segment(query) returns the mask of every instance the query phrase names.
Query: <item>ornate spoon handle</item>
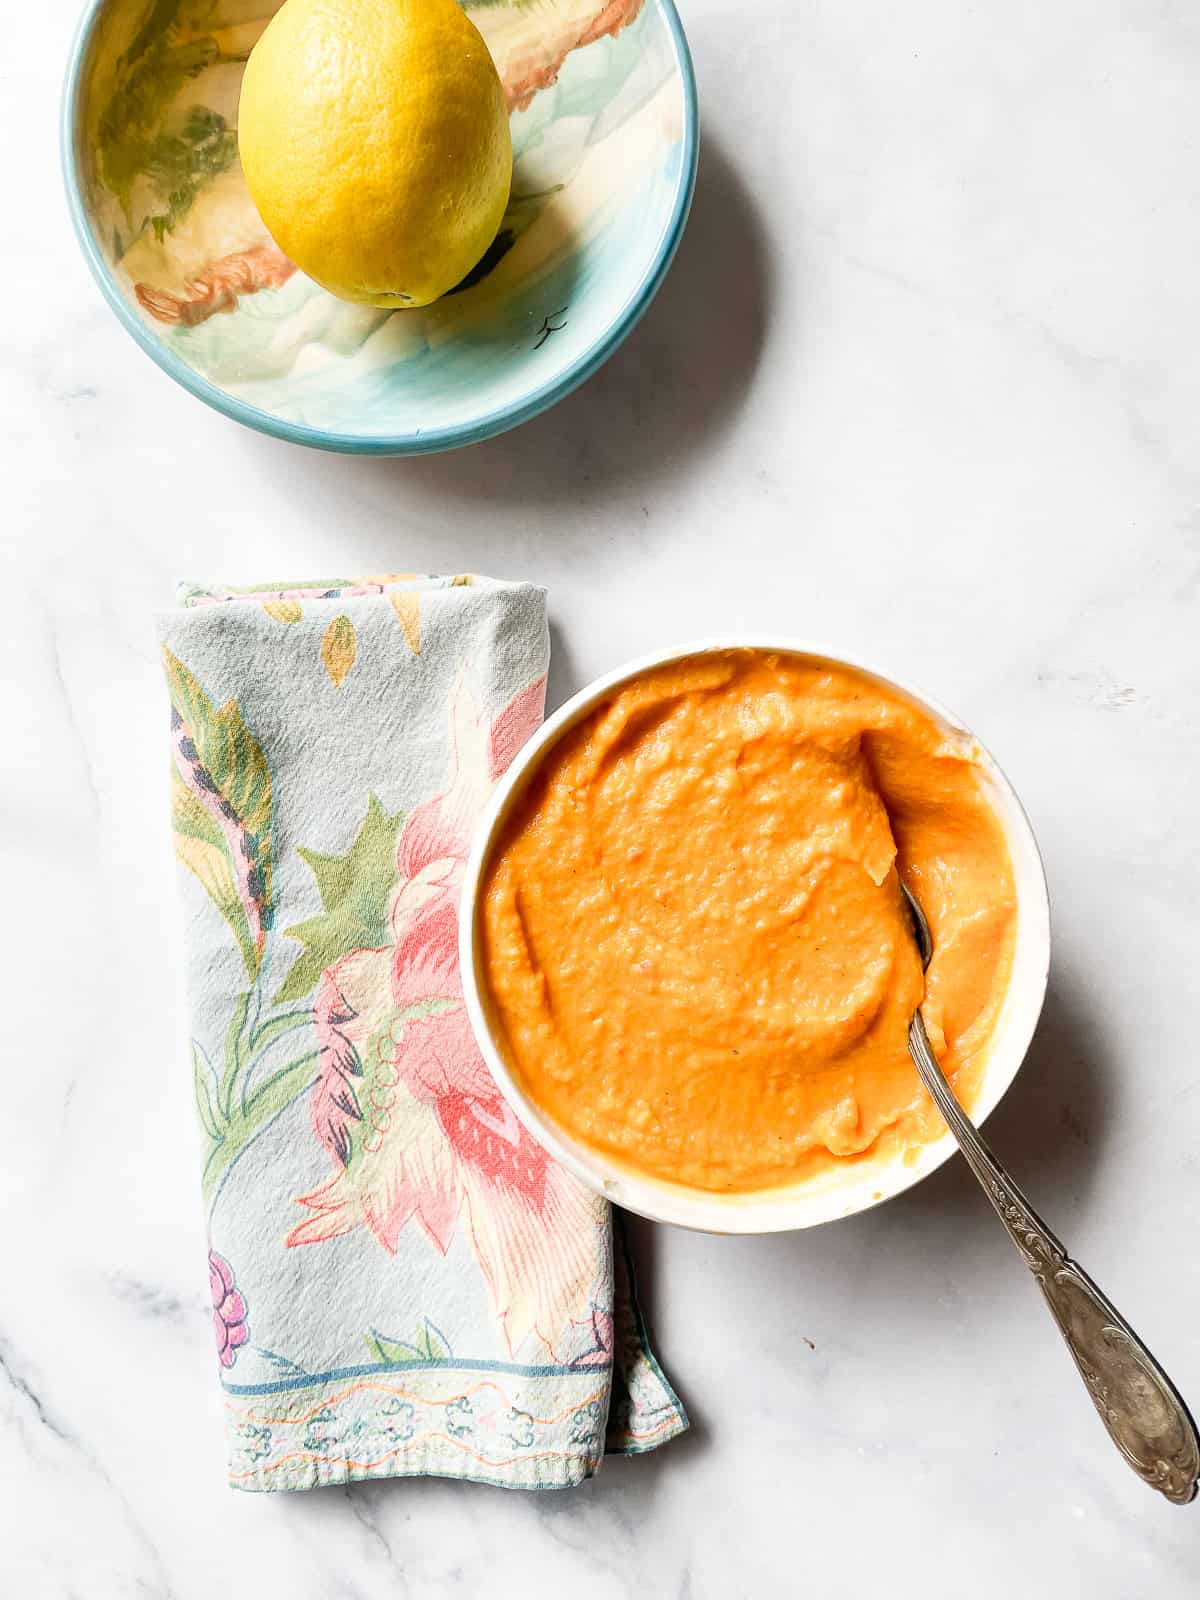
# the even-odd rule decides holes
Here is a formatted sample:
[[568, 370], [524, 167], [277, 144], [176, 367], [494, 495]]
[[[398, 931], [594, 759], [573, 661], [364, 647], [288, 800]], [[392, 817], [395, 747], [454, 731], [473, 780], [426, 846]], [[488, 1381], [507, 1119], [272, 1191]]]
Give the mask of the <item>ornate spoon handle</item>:
[[1136, 1472], [1175, 1504], [1186, 1504], [1195, 1497], [1200, 1476], [1200, 1437], [1185, 1402], [1139, 1337], [1036, 1213], [959, 1106], [931, 1048], [919, 1010], [910, 1023], [909, 1048], [923, 1082], [941, 1112], [971, 1168], [1038, 1283], [1113, 1442]]

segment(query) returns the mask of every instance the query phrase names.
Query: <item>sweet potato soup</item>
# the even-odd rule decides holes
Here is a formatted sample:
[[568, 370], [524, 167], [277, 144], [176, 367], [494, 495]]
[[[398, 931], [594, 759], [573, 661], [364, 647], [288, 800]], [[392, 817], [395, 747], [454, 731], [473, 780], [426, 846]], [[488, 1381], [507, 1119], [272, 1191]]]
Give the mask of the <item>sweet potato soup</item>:
[[[635, 1170], [710, 1191], [749, 1191], [798, 1181], [831, 1166], [918, 1147], [943, 1131], [907, 1054], [907, 1025], [921, 1004], [937, 1056], [969, 1108], [1009, 980], [1017, 904], [1008, 849], [981, 776], [978, 750], [903, 696], [850, 669], [813, 657], [737, 650], [670, 663], [625, 684], [547, 752], [498, 841], [485, 875], [482, 935], [488, 998], [502, 1049], [529, 1093], [565, 1130]], [[897, 877], [900, 873], [923, 904], [936, 943], [932, 965], [923, 974]]]

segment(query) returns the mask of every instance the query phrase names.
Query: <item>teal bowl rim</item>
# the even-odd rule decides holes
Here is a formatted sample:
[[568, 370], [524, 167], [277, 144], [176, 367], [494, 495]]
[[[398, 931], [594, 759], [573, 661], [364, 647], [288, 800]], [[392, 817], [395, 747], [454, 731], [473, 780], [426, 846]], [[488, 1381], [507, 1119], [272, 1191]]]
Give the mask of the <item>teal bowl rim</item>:
[[91, 0], [75, 33], [68, 64], [61, 107], [60, 156], [72, 224], [87, 262], [106, 301], [143, 351], [181, 386], [214, 409], [254, 429], [280, 439], [335, 452], [383, 456], [431, 453], [479, 442], [532, 419], [578, 388], [610, 357], [636, 325], [657, 292], [678, 248], [694, 193], [699, 151], [697, 87], [690, 52], [674, 0], [650, 0], [661, 9], [670, 31], [683, 93], [683, 153], [673, 210], [654, 261], [601, 338], [556, 377], [517, 402], [468, 421], [429, 431], [420, 430], [390, 435], [368, 435], [334, 432], [287, 421], [229, 395], [193, 370], [147, 330], [120, 295], [100, 251], [83, 204], [77, 165], [76, 133], [83, 89], [82, 70], [93, 32], [108, 0]]

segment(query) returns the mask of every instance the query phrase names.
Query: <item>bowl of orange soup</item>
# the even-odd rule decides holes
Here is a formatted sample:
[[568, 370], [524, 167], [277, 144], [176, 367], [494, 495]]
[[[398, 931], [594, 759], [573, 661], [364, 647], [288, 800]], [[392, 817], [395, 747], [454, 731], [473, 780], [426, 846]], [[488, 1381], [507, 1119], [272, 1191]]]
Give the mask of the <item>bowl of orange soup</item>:
[[[1049, 958], [1049, 914], [1044, 872], [1026, 813], [993, 759], [964, 724], [920, 692], [857, 665], [780, 640], [706, 641], [634, 662], [602, 678], [564, 705], [522, 750], [494, 794], [468, 862], [461, 925], [463, 987], [477, 1040], [498, 1085], [533, 1137], [585, 1182], [621, 1205], [655, 1219], [728, 1234], [801, 1228], [856, 1213], [909, 1187], [942, 1163], [955, 1147], [907, 1055], [907, 1022], [920, 1004], [934, 1048], [963, 1105], [982, 1122], [1013, 1079], [1028, 1049], [1045, 994]], [[934, 937], [934, 958], [922, 972], [899, 880], [921, 900]]]

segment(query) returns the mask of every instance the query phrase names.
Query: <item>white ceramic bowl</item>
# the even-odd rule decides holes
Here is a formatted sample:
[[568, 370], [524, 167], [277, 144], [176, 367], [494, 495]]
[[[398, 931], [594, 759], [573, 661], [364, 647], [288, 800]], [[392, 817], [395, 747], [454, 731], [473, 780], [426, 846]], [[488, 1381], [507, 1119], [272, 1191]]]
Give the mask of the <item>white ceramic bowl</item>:
[[583, 1182], [625, 1208], [655, 1220], [722, 1234], [774, 1232], [807, 1227], [860, 1212], [911, 1187], [942, 1164], [957, 1148], [949, 1132], [906, 1161], [902, 1156], [833, 1170], [796, 1184], [748, 1194], [721, 1194], [656, 1179], [634, 1171], [579, 1140], [547, 1115], [512, 1073], [490, 1023], [479, 932], [481, 880], [494, 843], [510, 812], [547, 751], [614, 689], [647, 670], [675, 660], [712, 651], [754, 649], [817, 657], [865, 674], [887, 688], [903, 693], [948, 729], [972, 739], [980, 752], [981, 770], [1011, 853], [1018, 903], [1016, 945], [1009, 988], [988, 1052], [973, 1117], [982, 1123], [1012, 1082], [1028, 1050], [1045, 997], [1050, 946], [1048, 897], [1043, 867], [1031, 825], [1014, 791], [993, 758], [959, 719], [919, 690], [820, 648], [796, 640], [768, 637], [706, 639], [637, 659], [598, 679], [566, 703], [523, 748], [496, 789], [476, 835], [465, 878], [460, 929], [462, 978], [467, 1007], [480, 1049], [502, 1093], [533, 1137]]

